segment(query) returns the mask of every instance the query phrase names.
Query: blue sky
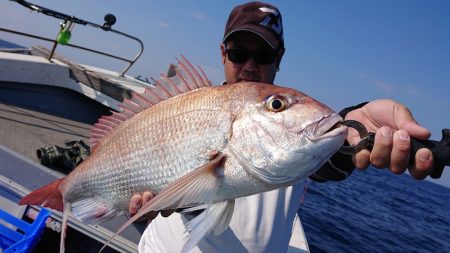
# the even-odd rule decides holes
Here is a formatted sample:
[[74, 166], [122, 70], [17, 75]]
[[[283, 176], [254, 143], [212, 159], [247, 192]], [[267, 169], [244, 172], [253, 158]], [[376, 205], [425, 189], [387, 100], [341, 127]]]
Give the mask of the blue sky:
[[[450, 1], [442, 0], [427, 1], [409, 0], [388, 0], [370, 1], [348, 0], [337, 1], [328, 0], [310, 1], [269, 1], [281, 10], [283, 17], [286, 51], [276, 83], [298, 89], [327, 104], [336, 110], [365, 101], [381, 98], [389, 98], [397, 100], [410, 108], [418, 122], [431, 130], [433, 139], [440, 140], [442, 128], [450, 127]], [[160, 72], [165, 72], [169, 63], [174, 63], [176, 56], [183, 54], [194, 63], [201, 65], [214, 84], [224, 80], [219, 47], [223, 34], [224, 25], [231, 9], [243, 1], [208, 1], [204, 0], [186, 1], [139, 1], [35, 0], [31, 2], [97, 23], [102, 23], [105, 13], [113, 13], [118, 18], [114, 28], [141, 38], [145, 45], [145, 51], [138, 64], [130, 70], [129, 74], [158, 77]], [[30, 11], [13, 2], [2, 0], [0, 4], [0, 27], [23, 30], [53, 39], [57, 34], [59, 21]], [[131, 58], [136, 54], [137, 44], [108, 33], [81, 26], [75, 26], [71, 43], [92, 47]], [[84, 54], [81, 58], [78, 52], [60, 46], [56, 52], [81, 62], [116, 69], [124, 68], [124, 64], [108, 59]], [[38, 42], [0, 33], [0, 37], [27, 46]], [[434, 182], [450, 187], [450, 170], [448, 166], [443, 178]], [[38, 43], [50, 47], [49, 43]]]

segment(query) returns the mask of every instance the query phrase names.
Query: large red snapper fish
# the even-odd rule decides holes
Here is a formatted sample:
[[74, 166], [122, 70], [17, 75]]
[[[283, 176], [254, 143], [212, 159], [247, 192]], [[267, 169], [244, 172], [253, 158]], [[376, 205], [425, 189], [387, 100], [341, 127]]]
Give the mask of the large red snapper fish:
[[[21, 200], [20, 204], [40, 205], [64, 212], [64, 229], [70, 212], [79, 220], [89, 223], [100, 223], [127, 211], [130, 200], [134, 194], [149, 191], [156, 196], [139, 210], [117, 233], [147, 212], [180, 208], [196, 209], [202, 207], [205, 211], [187, 224], [188, 238], [182, 251], [187, 252], [210, 233], [221, 234], [228, 226], [233, 214], [235, 199], [242, 197], [291, 185], [305, 178], [319, 168], [342, 146], [347, 135], [347, 127], [340, 124], [342, 118], [327, 106], [296, 90], [279, 86], [252, 82], [244, 82], [231, 85], [213, 86], [203, 72], [199, 73], [183, 56], [177, 66], [171, 65], [172, 77], [162, 75], [155, 87], [146, 89], [144, 93], [136, 93], [121, 105], [122, 112], [102, 117], [91, 131], [91, 155], [69, 175], [32, 192]], [[61, 252], [65, 249], [61, 239]]]

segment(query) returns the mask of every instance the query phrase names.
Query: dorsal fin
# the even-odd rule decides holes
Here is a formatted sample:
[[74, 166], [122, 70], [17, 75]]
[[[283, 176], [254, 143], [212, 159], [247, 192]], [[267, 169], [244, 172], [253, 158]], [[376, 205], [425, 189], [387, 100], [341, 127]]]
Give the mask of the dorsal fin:
[[201, 67], [197, 65], [200, 72], [181, 54], [181, 59], [176, 58], [178, 62], [177, 66], [170, 64], [167, 74], [161, 74], [160, 80], [154, 80], [152, 77], [155, 86], [147, 89], [142, 93], [133, 92], [131, 99], [125, 99], [119, 107], [121, 108], [121, 112], [114, 112], [109, 116], [102, 116], [92, 129], [90, 138], [91, 148], [91, 152], [95, 149], [97, 145], [106, 135], [123, 122], [144, 110], [167, 99], [186, 92], [200, 88], [212, 86], [211, 82], [206, 76]]

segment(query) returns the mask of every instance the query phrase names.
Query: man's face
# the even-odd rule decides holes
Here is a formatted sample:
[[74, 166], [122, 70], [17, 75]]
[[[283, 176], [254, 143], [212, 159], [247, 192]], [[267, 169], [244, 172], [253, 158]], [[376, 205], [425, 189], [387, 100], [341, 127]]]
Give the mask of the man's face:
[[[222, 61], [224, 65], [226, 81], [229, 84], [245, 81], [253, 81], [273, 84], [275, 78], [276, 72], [284, 52], [283, 49], [276, 52], [259, 36], [250, 32], [236, 32], [225, 45], [221, 44], [222, 57]], [[273, 58], [271, 56], [275, 57], [272, 63], [267, 63], [267, 59]]]

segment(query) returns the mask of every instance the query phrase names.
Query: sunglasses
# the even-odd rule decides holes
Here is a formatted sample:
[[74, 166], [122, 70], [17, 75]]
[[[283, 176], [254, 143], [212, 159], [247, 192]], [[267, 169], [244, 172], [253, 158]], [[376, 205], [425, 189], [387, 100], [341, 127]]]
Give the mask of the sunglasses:
[[244, 49], [236, 48], [225, 48], [225, 51], [227, 55], [229, 60], [234, 63], [244, 63], [248, 61], [251, 57], [257, 64], [261, 65], [265, 65], [274, 63], [276, 59], [277, 53], [275, 50], [270, 50], [264, 49], [266, 50], [249, 51]]

